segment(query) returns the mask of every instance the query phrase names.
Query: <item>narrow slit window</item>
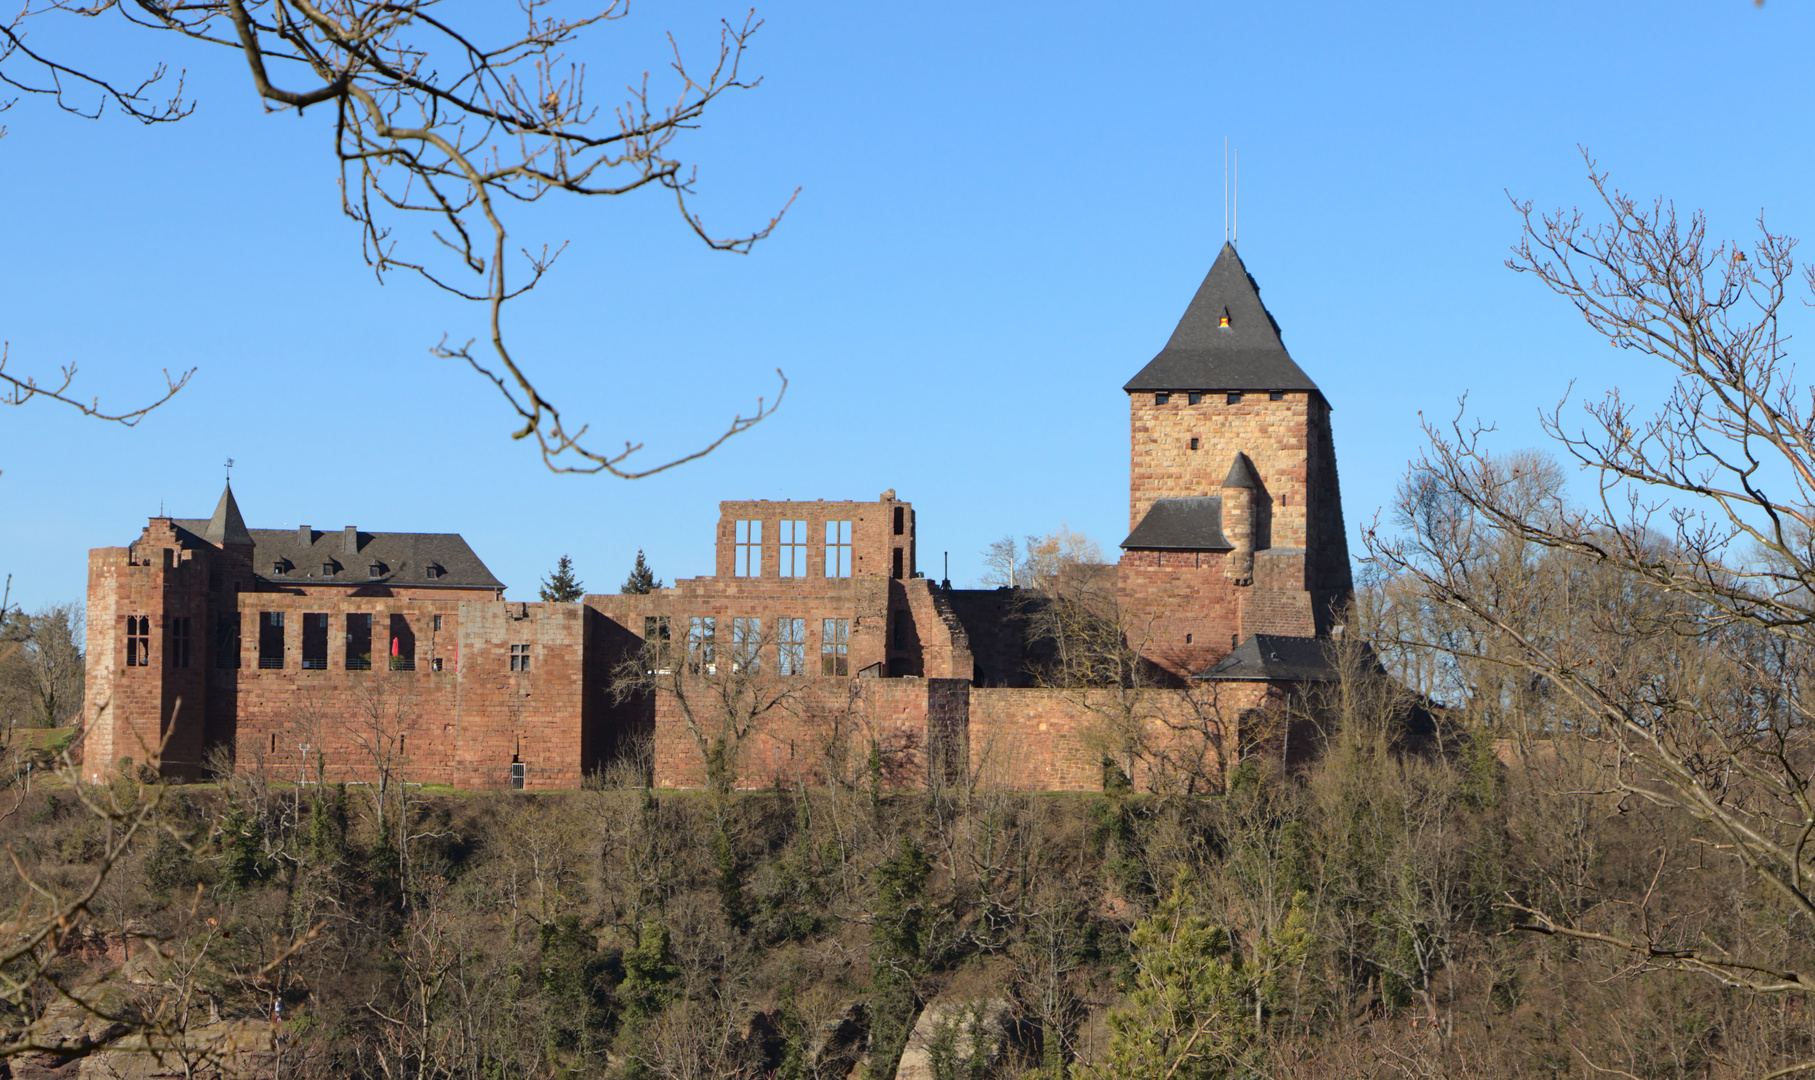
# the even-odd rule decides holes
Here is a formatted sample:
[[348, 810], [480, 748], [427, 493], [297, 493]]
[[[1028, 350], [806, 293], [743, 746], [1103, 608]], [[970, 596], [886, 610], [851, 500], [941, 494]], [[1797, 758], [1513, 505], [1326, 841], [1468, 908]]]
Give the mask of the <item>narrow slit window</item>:
[[901, 506], [895, 506], [893, 512], [893, 534], [899, 536], [905, 534], [905, 508]]
[[807, 522], [803, 520], [782, 520], [779, 524], [780, 530], [778, 552], [778, 576], [785, 578], [796, 578], [805, 577], [807, 573], [807, 557], [810, 540]]
[[1229, 328], [1231, 325], [1231, 318], [1230, 313], [1226, 307], [1219, 318], [1219, 328]]
[[829, 578], [849, 578], [852, 574], [851, 521], [826, 521], [825, 526], [825, 566], [824, 577]]
[[892, 577], [898, 580], [903, 579], [905, 574], [904, 549], [896, 546], [892, 551]]
[[1189, 449], [1195, 451], [1200, 449], [1200, 441], [1198, 437], [1192, 437], [1189, 441]]
[[735, 523], [734, 577], [760, 577], [761, 573], [762, 522], [758, 520], [740, 520]]

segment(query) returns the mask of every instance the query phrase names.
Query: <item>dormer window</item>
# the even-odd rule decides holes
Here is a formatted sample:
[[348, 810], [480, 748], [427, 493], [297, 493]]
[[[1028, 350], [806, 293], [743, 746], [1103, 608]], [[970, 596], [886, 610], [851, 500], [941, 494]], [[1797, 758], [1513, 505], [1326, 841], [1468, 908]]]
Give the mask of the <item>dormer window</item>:
[[274, 562], [272, 572], [273, 576], [283, 576], [286, 574], [287, 566], [286, 562], [282, 560]]
[[429, 564], [425, 569], [425, 577], [430, 580], [438, 579], [444, 572], [442, 568], [434, 564]]
[[1231, 319], [1229, 311], [1225, 307], [1219, 319], [1219, 328], [1229, 328], [1231, 325]]
[[383, 564], [375, 561], [368, 566], [368, 574], [370, 578], [375, 579], [382, 577], [384, 572]]
[[337, 570], [337, 565], [332, 562], [325, 562], [322, 566], [322, 576], [326, 577], [330, 577], [334, 576]]

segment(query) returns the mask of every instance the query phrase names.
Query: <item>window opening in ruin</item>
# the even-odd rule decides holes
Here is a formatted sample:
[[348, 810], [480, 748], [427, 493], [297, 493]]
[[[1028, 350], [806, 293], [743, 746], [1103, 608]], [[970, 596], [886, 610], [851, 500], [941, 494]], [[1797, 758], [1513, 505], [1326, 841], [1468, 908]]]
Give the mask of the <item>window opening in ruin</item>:
[[1226, 394], [1226, 403], [1232, 405], [1241, 403], [1243, 396], [1240, 392], [1230, 392]]
[[688, 619], [687, 637], [688, 669], [691, 674], [715, 674], [716, 618], [711, 616], [695, 616]]
[[892, 551], [891, 577], [898, 580], [904, 578], [904, 549], [896, 546]]
[[126, 616], [126, 663], [127, 667], [149, 666], [148, 617]]
[[823, 619], [822, 636], [822, 676], [845, 676], [849, 674], [849, 619]]
[[171, 643], [169, 654], [170, 667], [184, 669], [189, 667], [191, 624], [191, 618], [187, 616], [176, 616], [169, 619]]
[[274, 731], [270, 736], [270, 753], [276, 754], [277, 749], [277, 735]]
[[368, 613], [353, 613], [346, 616], [345, 642], [345, 670], [371, 670], [372, 615]]
[[302, 654], [301, 667], [305, 670], [323, 670], [327, 669], [329, 615], [325, 613], [304, 613], [302, 632]]
[[394, 671], [414, 671], [415, 637], [407, 616], [393, 613], [390, 617], [390, 669]]
[[1269, 391], [1269, 400], [1274, 401], [1279, 401], [1284, 399], [1284, 392], [1280, 391]]
[[670, 617], [665, 616], [645, 616], [644, 627], [645, 657], [651, 672], [667, 673], [671, 669], [670, 658], [671, 636]]
[[778, 576], [785, 578], [805, 577], [807, 572], [807, 555], [810, 542], [807, 522], [803, 520], [783, 520], [779, 523], [780, 529], [778, 555]]
[[239, 612], [217, 616], [215, 643], [215, 667], [223, 669], [238, 669], [241, 665], [241, 622]]
[[434, 672], [441, 672], [443, 669], [443, 658], [439, 657], [433, 657], [431, 663], [431, 670]]
[[1188, 632], [1185, 636], [1185, 644], [1191, 644], [1193, 640], [1193, 634]]
[[261, 612], [259, 639], [259, 655], [258, 666], [262, 669], [281, 669], [284, 665], [284, 613], [280, 611]]
[[760, 671], [761, 622], [759, 618], [738, 617], [733, 619], [732, 661], [734, 673], [745, 671], [753, 673]]
[[399, 757], [407, 757], [407, 735], [400, 734], [399, 737], [398, 751]]
[[512, 789], [519, 790], [524, 789], [526, 776], [526, 764], [519, 762], [512, 762], [510, 769], [510, 785]]
[[1168, 392], [1162, 392], [1154, 394], [1154, 405], [1164, 405], [1169, 404], [1171, 394]]
[[825, 526], [825, 578], [846, 578], [851, 576], [851, 521], [826, 521]]
[[530, 668], [530, 644], [512, 644], [510, 648], [510, 671], [515, 672], [528, 672]]
[[734, 577], [759, 577], [761, 573], [762, 522], [758, 520], [740, 520], [735, 523]]
[[438, 632], [443, 631], [443, 615], [436, 614], [432, 616], [432, 630]]
[[806, 636], [804, 619], [782, 616], [778, 621], [778, 673], [783, 676], [806, 675], [804, 655]]
[[1193, 451], [1200, 449], [1200, 441], [1198, 437], [1192, 437], [1189, 441], [1189, 449]]
[[904, 535], [905, 531], [905, 508], [901, 506], [895, 506], [893, 512], [893, 531], [894, 535]]

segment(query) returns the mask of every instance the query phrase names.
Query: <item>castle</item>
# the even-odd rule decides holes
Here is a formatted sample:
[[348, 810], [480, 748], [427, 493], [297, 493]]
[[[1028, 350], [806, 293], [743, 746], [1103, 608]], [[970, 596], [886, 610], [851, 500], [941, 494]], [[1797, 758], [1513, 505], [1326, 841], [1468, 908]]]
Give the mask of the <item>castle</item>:
[[[1129, 532], [1117, 565], [1084, 568], [1091, 597], [1077, 602], [1027, 589], [957, 590], [917, 572], [915, 509], [890, 491], [874, 502], [752, 501], [721, 503], [714, 573], [641, 595], [588, 595], [576, 604], [504, 601], [504, 587], [457, 534], [248, 529], [229, 485], [209, 520], [153, 517], [133, 544], [90, 551], [83, 773], [99, 780], [128, 759], [178, 777], [200, 776], [225, 761], [303, 780], [405, 779], [474, 788], [570, 789], [612, 762], [633, 756], [658, 786], [698, 786], [718, 767], [744, 786], [821, 781], [854, 761], [898, 787], [980, 775], [1022, 790], [1091, 790], [1117, 769], [1131, 783], [1205, 790], [1234, 755], [1259, 744], [1306, 686], [1335, 677], [1330, 637], [1352, 589], [1327, 401], [1289, 354], [1234, 246], [1225, 244], [1164, 348], [1124, 386], [1130, 409]], [[1112, 679], [1053, 680], [1039, 665], [1055, 647], [1030, 630], [1042, 612], [1076, 609], [1117, 636]]]

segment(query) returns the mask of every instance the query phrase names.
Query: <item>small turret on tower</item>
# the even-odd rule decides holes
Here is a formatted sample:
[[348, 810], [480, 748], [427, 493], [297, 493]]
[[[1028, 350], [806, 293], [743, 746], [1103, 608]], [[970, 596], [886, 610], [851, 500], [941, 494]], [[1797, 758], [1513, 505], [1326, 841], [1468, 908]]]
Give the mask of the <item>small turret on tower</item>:
[[1254, 551], [1258, 545], [1258, 520], [1262, 485], [1246, 453], [1237, 452], [1221, 487], [1224, 534], [1231, 547], [1225, 567], [1225, 575], [1237, 586], [1250, 586], [1253, 580]]

